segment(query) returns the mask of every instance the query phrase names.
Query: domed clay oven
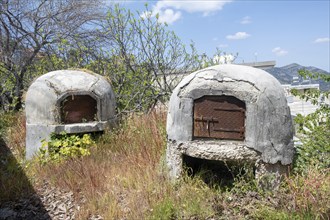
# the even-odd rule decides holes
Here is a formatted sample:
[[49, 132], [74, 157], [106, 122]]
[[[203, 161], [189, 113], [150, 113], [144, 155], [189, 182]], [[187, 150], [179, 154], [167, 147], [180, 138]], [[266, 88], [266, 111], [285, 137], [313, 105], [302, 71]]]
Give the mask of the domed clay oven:
[[114, 123], [115, 119], [115, 96], [109, 83], [104, 78], [97, 74], [74, 70], [61, 70], [50, 72], [41, 76], [29, 87], [26, 97], [26, 156], [29, 160], [38, 151], [41, 146], [41, 140], [48, 139], [51, 133], [59, 133], [63, 132], [70, 133], [76, 133], [95, 132], [102, 131]]
[[167, 120], [167, 127], [168, 141], [166, 155], [166, 159], [171, 178], [178, 178], [182, 173], [182, 168], [186, 158], [194, 158], [213, 161], [236, 162], [247, 162], [255, 164], [256, 175], [267, 173], [275, 173], [281, 175], [287, 171], [287, 165], [291, 164], [294, 154], [292, 121], [283, 88], [277, 80], [265, 71], [247, 66], [226, 64], [210, 67], [193, 73], [184, 78], [174, 90], [170, 99]]

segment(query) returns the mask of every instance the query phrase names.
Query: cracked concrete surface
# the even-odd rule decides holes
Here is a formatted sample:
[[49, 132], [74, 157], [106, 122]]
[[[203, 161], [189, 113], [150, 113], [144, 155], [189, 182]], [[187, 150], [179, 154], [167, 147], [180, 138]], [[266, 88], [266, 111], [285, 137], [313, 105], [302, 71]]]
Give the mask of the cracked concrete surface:
[[[110, 85], [105, 78], [97, 74], [74, 70], [60, 70], [47, 73], [41, 76], [31, 84], [27, 92], [26, 99], [26, 125], [27, 129], [26, 142], [26, 156], [29, 160], [38, 151], [41, 146], [41, 140], [45, 139], [48, 140], [50, 133], [54, 132], [58, 133], [62, 131], [69, 133], [79, 133], [101, 131], [112, 125], [115, 121], [115, 96]], [[71, 95], [88, 95], [95, 99], [97, 103], [97, 121], [86, 123], [79, 123], [67, 125], [63, 124], [60, 119], [60, 115], [61, 101]]]
[[[237, 154], [244, 155], [242, 151], [243, 147], [249, 153], [243, 158], [247, 160], [261, 161], [266, 164], [279, 164], [283, 166], [291, 164], [294, 153], [293, 138], [293, 127], [289, 109], [284, 92], [280, 84], [273, 76], [262, 70], [245, 66], [228, 64], [210, 67], [193, 73], [184, 78], [174, 90], [169, 103], [167, 122], [168, 145], [167, 148], [167, 163], [172, 177], [179, 177], [182, 167], [182, 155], [185, 154], [193, 157], [216, 158], [229, 160], [238, 158]], [[222, 95], [233, 96], [246, 103], [245, 136], [245, 140], [235, 144], [231, 141], [223, 140], [218, 145], [213, 142], [196, 142], [193, 137], [193, 104], [195, 100], [206, 95], [220, 96]], [[224, 146], [228, 149], [234, 152], [228, 153]]]

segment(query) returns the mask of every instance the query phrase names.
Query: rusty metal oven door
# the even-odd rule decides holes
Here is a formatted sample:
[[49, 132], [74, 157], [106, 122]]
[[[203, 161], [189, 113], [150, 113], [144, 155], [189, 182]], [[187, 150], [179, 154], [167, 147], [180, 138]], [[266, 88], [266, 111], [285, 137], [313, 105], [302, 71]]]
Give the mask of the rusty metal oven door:
[[65, 124], [80, 123], [95, 121], [97, 116], [97, 102], [95, 99], [88, 95], [70, 95], [61, 102], [61, 122]]
[[246, 107], [244, 102], [232, 96], [204, 96], [194, 101], [194, 126], [193, 130], [194, 138], [214, 138], [223, 139], [240, 140], [244, 140], [245, 136], [245, 115]]

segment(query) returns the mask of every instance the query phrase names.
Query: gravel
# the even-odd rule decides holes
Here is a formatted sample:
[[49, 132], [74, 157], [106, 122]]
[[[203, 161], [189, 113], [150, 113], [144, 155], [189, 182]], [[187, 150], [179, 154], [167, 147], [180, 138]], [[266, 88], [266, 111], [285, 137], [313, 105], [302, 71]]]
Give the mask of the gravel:
[[0, 220], [18, 220], [23, 219], [46, 220], [52, 219], [57, 220], [68, 220], [75, 219], [76, 212], [79, 211], [81, 202], [76, 202], [78, 201], [74, 196], [73, 192], [61, 190], [52, 186], [48, 183], [44, 182], [43, 186], [37, 190], [37, 192], [25, 198], [22, 198], [17, 201], [11, 201], [1, 204], [0, 205]]

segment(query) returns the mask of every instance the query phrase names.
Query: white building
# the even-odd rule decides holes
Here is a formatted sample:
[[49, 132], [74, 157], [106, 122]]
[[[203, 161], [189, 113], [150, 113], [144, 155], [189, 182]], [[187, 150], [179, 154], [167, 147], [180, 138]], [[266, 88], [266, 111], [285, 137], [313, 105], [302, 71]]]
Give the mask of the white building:
[[318, 107], [318, 105], [314, 105], [309, 101], [307, 101], [303, 100], [296, 96], [292, 95], [291, 91], [292, 89], [296, 89], [301, 94], [307, 91], [308, 90], [319, 90], [319, 84], [312, 84], [298, 85], [284, 84], [286, 85], [282, 85], [285, 91], [286, 96], [287, 98], [288, 104], [291, 110], [291, 115], [293, 116], [297, 116], [295, 115], [300, 114], [304, 116], [314, 112]]

